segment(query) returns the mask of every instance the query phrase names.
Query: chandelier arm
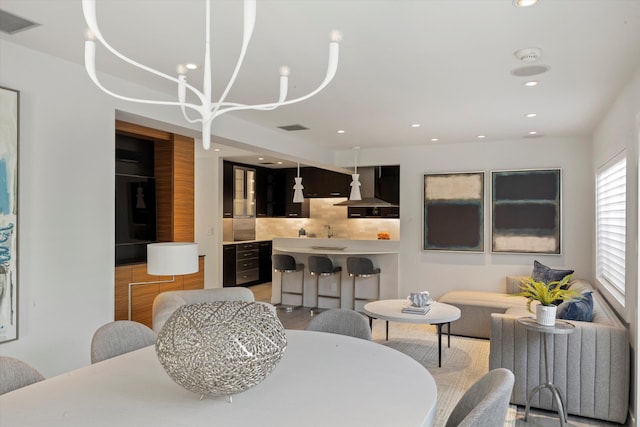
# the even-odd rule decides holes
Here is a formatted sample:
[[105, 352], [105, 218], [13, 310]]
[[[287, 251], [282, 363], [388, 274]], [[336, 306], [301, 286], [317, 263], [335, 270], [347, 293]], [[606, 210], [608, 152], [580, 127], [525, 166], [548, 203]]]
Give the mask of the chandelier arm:
[[200, 107], [196, 105], [188, 103], [182, 103], [174, 101], [169, 101], [151, 100], [124, 96], [116, 93], [108, 89], [99, 81], [95, 68], [95, 42], [89, 41], [85, 41], [85, 67], [90, 78], [98, 88], [109, 95], [121, 100], [140, 103], [156, 105], [178, 106], [182, 106], [190, 108], [200, 112]]
[[232, 75], [225, 89], [217, 103], [213, 104], [214, 106], [212, 113], [214, 117], [234, 84], [245, 57], [249, 42], [250, 42], [255, 24], [256, 8], [255, 0], [244, 0], [244, 10], [243, 33], [243, 40], [240, 54]]
[[[102, 35], [97, 22], [95, 0], [82, 0], [82, 6], [85, 20], [92, 35], [96, 39], [108, 50], [114, 55], [129, 64], [176, 83], [180, 83], [178, 79], [174, 77], [137, 62], [131, 59], [119, 52], [108, 43]], [[189, 84], [185, 85], [192, 91], [203, 101], [204, 100], [200, 92]], [[94, 55], [93, 65], [95, 63], [95, 52]], [[90, 40], [90, 42], [95, 44], [94, 40]], [[179, 105], [177, 104], [165, 104], [168, 105]], [[133, 101], [137, 103], [142, 101]]]
[[214, 110], [213, 118], [217, 117], [225, 113], [233, 111], [238, 111], [250, 109], [261, 110], [270, 110], [285, 105], [289, 105], [303, 101], [313, 96], [318, 93], [328, 85], [336, 74], [338, 64], [339, 46], [338, 42], [330, 42], [330, 51], [326, 77], [322, 83], [313, 91], [303, 96], [297, 98], [270, 103], [253, 105], [242, 105], [234, 106], [222, 109]]

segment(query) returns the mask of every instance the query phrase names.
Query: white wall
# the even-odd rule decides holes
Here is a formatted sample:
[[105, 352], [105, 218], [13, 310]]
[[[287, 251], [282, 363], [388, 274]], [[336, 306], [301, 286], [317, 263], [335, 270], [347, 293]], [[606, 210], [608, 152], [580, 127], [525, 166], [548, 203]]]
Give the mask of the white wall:
[[[635, 379], [632, 385], [631, 425], [637, 425], [638, 412], [640, 408], [638, 388], [640, 359], [638, 348], [638, 303], [640, 298], [638, 290], [638, 239], [639, 235], [638, 222], [638, 170], [640, 147], [640, 69], [638, 69], [634, 77], [624, 89], [597, 128], [593, 140], [593, 162], [592, 167], [594, 175], [596, 170], [621, 150], [626, 150], [627, 156], [627, 205], [626, 290], [625, 297], [626, 316], [629, 323], [629, 327], [632, 351], [632, 374]], [[593, 260], [596, 254], [592, 253]]]
[[94, 330], [101, 324], [113, 318], [113, 248], [114, 235], [113, 198], [104, 196], [113, 194], [114, 146], [114, 108], [98, 95], [88, 79], [79, 77], [77, 66], [0, 41], [2, 56], [0, 84], [20, 91], [19, 202], [19, 268], [19, 340], [0, 345], [1, 354], [22, 358], [49, 376], [89, 363], [89, 343]]
[[[504, 290], [506, 274], [530, 274], [535, 259], [549, 266], [574, 269], [577, 277], [592, 279], [591, 257], [593, 213], [592, 185], [593, 181], [590, 141], [586, 138], [539, 138], [492, 142], [478, 142], [448, 145], [443, 143], [416, 147], [361, 150], [358, 161], [363, 165], [386, 164], [400, 164], [401, 175], [400, 278], [400, 298], [412, 291], [428, 290], [437, 297], [447, 291], [455, 289]], [[490, 171], [503, 169], [530, 169], [562, 167], [562, 255], [490, 254]], [[485, 253], [473, 253], [422, 251], [423, 174], [427, 173], [460, 172], [485, 170]], [[347, 166], [353, 161], [353, 152], [338, 152], [338, 165]]]

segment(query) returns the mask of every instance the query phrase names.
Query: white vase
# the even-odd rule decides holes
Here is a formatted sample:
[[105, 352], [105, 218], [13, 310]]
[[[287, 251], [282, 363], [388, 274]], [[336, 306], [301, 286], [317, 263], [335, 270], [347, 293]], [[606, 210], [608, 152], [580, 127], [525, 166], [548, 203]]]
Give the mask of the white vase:
[[557, 306], [553, 305], [550, 306], [546, 306], [539, 304], [536, 307], [536, 322], [541, 325], [546, 326], [552, 326], [555, 324], [556, 316]]

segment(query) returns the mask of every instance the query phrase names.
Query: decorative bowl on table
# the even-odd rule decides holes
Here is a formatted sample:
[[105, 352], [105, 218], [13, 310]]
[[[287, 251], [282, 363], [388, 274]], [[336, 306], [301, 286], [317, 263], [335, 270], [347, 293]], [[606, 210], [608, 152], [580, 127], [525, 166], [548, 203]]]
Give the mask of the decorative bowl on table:
[[220, 301], [197, 304], [185, 305], [178, 308], [165, 324], [159, 333], [155, 348], [159, 361], [169, 376], [178, 384], [188, 390], [201, 395], [220, 396], [230, 396], [244, 391], [263, 381], [273, 370], [280, 360], [286, 348], [287, 342], [284, 328], [271, 308], [265, 304], [252, 302], [230, 301]]

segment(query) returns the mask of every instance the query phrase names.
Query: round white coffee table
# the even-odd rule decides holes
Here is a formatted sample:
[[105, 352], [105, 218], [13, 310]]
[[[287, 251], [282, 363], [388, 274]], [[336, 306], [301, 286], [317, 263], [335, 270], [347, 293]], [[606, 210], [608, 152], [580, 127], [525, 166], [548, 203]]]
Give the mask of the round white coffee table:
[[461, 314], [460, 309], [452, 305], [436, 302], [431, 303], [431, 307], [428, 313], [424, 314], [410, 314], [401, 312], [403, 307], [410, 305], [410, 302], [406, 299], [393, 299], [389, 300], [380, 300], [367, 303], [363, 308], [365, 313], [371, 318], [381, 319], [386, 321], [386, 339], [388, 340], [388, 321], [408, 323], [427, 324], [436, 325], [438, 333], [439, 367], [441, 367], [442, 345], [442, 328], [444, 324], [448, 324], [448, 347], [450, 347], [450, 323], [460, 318]]

